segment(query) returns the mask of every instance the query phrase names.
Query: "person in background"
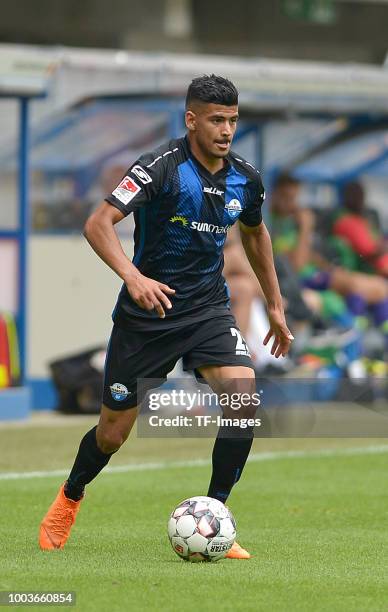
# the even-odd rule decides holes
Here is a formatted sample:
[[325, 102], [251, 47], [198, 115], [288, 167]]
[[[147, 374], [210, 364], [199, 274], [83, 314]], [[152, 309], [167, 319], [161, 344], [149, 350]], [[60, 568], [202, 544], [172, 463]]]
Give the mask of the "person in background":
[[301, 207], [299, 203], [300, 187], [299, 181], [287, 175], [283, 175], [278, 178], [274, 186], [271, 203], [273, 247], [275, 255], [287, 255], [295, 271], [299, 274], [301, 286], [321, 292], [322, 309], [327, 315], [347, 321], [347, 313], [341, 310], [337, 297], [342, 297], [349, 312], [356, 318], [363, 318], [371, 311], [375, 324], [384, 333], [386, 349], [388, 352], [388, 282], [380, 276], [354, 272], [333, 264], [314, 248], [315, 216], [311, 210]]
[[351, 182], [345, 185], [343, 196], [343, 210], [341, 210], [333, 226], [333, 233], [344, 240], [360, 258], [361, 263], [366, 262], [370, 267], [373, 272], [382, 276], [388, 279], [388, 248], [380, 229], [375, 226], [366, 215], [365, 198], [364, 190], [362, 186], [359, 182]]

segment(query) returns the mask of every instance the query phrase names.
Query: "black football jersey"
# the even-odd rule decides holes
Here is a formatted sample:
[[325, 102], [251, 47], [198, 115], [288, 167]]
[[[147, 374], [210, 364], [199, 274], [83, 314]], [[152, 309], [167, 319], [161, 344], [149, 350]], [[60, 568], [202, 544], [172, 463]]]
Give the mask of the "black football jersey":
[[139, 307], [131, 298], [124, 283], [112, 319], [139, 325], [145, 324], [177, 326], [213, 317], [228, 308], [228, 290], [222, 274], [223, 266], [223, 250], [228, 230], [238, 219], [247, 226], [258, 226], [262, 221], [261, 209], [264, 198], [264, 189], [259, 173], [251, 164], [232, 152], [224, 159], [224, 168], [212, 175], [191, 153], [188, 137], [171, 140], [154, 151], [143, 155], [131, 166], [120, 183], [106, 201], [117, 208], [125, 215], [133, 212], [135, 217], [134, 250], [133, 263], [143, 275], [169, 285], [177, 292], [169, 298], [173, 306], [171, 310], [166, 310], [166, 319], [160, 319], [155, 311], [149, 312]]

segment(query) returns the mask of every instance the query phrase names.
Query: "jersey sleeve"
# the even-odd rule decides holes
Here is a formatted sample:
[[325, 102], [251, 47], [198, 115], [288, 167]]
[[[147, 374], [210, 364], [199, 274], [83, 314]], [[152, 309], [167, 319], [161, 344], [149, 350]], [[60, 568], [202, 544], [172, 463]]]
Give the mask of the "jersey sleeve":
[[158, 198], [163, 188], [165, 182], [166, 166], [162, 157], [156, 157], [151, 154], [146, 154], [138, 159], [128, 170], [118, 186], [105, 199], [108, 203], [116, 207], [126, 216], [132, 212], [149, 204]]
[[265, 193], [263, 184], [259, 175], [258, 175], [248, 188], [248, 194], [247, 203], [239, 217], [239, 219], [244, 225], [252, 227], [260, 225], [262, 221], [262, 205], [265, 198]]

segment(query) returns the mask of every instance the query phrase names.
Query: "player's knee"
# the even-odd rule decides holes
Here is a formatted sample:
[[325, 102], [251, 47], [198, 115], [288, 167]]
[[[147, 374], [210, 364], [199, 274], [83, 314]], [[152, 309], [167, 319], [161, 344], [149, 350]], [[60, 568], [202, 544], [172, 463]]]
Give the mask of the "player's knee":
[[108, 454], [115, 452], [120, 448], [125, 441], [127, 437], [124, 432], [119, 429], [115, 428], [110, 428], [108, 429], [101, 429], [99, 432], [97, 429], [97, 444], [99, 448], [103, 453]]
[[260, 401], [256, 401], [256, 388], [254, 379], [234, 379], [228, 387], [227, 391], [224, 397], [225, 400], [223, 410], [225, 416], [241, 419], [249, 419], [254, 418], [256, 411]]
[[254, 393], [256, 387], [255, 380], [254, 371], [250, 369], [244, 368], [241, 372], [241, 379], [238, 375], [238, 371], [235, 378], [221, 381], [221, 387], [223, 392], [230, 396], [234, 395], [234, 396]]

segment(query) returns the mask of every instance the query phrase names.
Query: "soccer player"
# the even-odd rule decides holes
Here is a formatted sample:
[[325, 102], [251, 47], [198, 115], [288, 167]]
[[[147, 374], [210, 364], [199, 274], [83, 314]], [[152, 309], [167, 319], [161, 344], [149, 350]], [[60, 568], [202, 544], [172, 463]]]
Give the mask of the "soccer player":
[[[212, 75], [194, 79], [187, 90], [185, 121], [187, 129], [186, 137], [172, 140], [151, 153], [144, 154], [133, 164], [117, 187], [86, 221], [85, 236], [99, 257], [121, 277], [123, 284], [113, 315], [114, 324], [107, 353], [102, 405], [99, 423], [83, 436], [72, 470], [40, 525], [40, 547], [45, 550], [62, 548], [66, 542], [83, 498], [85, 485], [92, 481], [126, 440], [135, 421], [144, 392], [137, 388], [137, 379], [164, 379], [182, 356], [184, 368], [205, 380], [216, 393], [226, 389], [230, 392], [255, 391], [254, 371], [248, 349], [228, 306], [228, 292], [222, 274], [224, 245], [228, 229], [238, 220], [244, 248], [266, 298], [270, 327], [264, 345], [274, 338], [271, 353], [278, 357], [287, 355], [293, 338], [286, 324], [277, 278], [274, 268], [271, 241], [261, 214], [264, 192], [259, 173], [252, 165], [231, 151], [231, 145], [238, 121], [238, 92], [230, 80]], [[227, 432], [219, 430], [212, 456], [212, 474], [207, 495], [226, 502], [233, 486], [240, 478], [252, 444], [253, 430], [243, 437], [232, 430]], [[132, 264], [123, 250], [114, 226], [131, 212], [135, 217], [135, 251]], [[233, 558], [249, 558], [250, 554], [236, 543], [227, 555]]]

